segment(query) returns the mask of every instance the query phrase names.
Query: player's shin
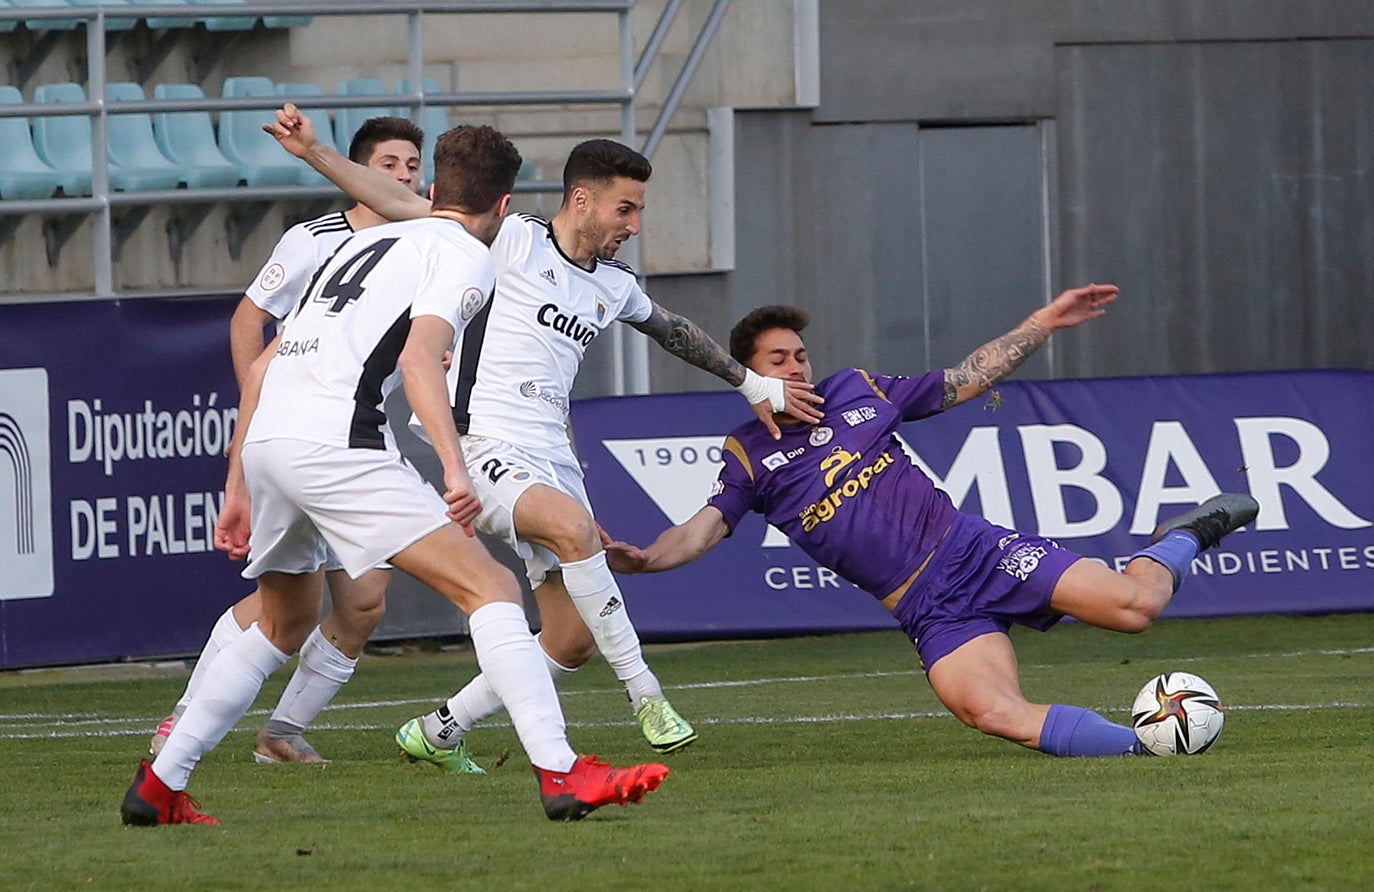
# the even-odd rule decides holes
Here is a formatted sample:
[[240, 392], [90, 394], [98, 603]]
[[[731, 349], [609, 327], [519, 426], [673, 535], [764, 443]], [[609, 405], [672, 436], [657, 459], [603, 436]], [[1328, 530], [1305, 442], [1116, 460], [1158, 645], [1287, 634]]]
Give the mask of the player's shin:
[[[425, 734], [433, 746], [451, 747], [481, 721], [501, 711], [505, 706], [490, 686], [484, 673], [478, 675], [446, 702], [445, 706], [426, 715], [422, 719]], [[541, 645], [540, 650], [556, 687], [563, 677], [574, 672], [574, 668], [564, 666], [550, 658]], [[535, 635], [536, 643], [540, 636]]]
[[469, 616], [470, 632], [480, 667], [490, 687], [505, 706], [523, 746], [535, 767], [562, 772], [568, 771], [576, 760], [576, 755], [567, 742], [565, 722], [552, 680], [544, 668], [542, 652], [531, 633], [522, 606], [511, 602], [499, 601], [485, 604]]
[[637, 708], [645, 697], [662, 696], [662, 688], [644, 660], [638, 636], [628, 616], [623, 597], [609, 568], [604, 551], [586, 559], [561, 564], [564, 584], [578, 613], [591, 632], [600, 652], [620, 680], [625, 684], [633, 706]]
[[195, 766], [202, 756], [217, 745], [249, 708], [269, 675], [288, 660], [288, 655], [276, 648], [255, 623], [215, 659], [194, 699], [174, 729], [153, 765], [154, 772], [172, 791], [184, 789]]
[[231, 606], [220, 616], [213, 627], [211, 633], [198, 658], [184, 693], [174, 709], [174, 715], [182, 715], [203, 681], [206, 673], [218, 654], [240, 637], [244, 631], [238, 624]]

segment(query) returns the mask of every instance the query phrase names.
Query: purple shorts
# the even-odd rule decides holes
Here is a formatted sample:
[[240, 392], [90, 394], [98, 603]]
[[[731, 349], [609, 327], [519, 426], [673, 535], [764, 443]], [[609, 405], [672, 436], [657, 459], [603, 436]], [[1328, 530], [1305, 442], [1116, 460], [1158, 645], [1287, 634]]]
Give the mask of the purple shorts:
[[975, 637], [991, 632], [1007, 632], [1014, 623], [1045, 631], [1064, 616], [1050, 609], [1051, 595], [1061, 575], [1080, 557], [1047, 539], [996, 526], [979, 517], [959, 514], [928, 565], [892, 612], [910, 637], [927, 672], [941, 658]]

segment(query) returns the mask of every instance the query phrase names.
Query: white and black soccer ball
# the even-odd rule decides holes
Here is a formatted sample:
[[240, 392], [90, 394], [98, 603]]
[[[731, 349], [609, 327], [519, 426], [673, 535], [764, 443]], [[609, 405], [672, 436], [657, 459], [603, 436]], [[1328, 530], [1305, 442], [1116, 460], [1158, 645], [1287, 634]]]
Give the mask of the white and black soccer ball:
[[1136, 736], [1146, 750], [1158, 756], [1200, 754], [1207, 751], [1220, 736], [1224, 722], [1224, 710], [1215, 691], [1204, 679], [1190, 673], [1171, 672], [1154, 677], [1141, 689], [1132, 706], [1132, 720]]

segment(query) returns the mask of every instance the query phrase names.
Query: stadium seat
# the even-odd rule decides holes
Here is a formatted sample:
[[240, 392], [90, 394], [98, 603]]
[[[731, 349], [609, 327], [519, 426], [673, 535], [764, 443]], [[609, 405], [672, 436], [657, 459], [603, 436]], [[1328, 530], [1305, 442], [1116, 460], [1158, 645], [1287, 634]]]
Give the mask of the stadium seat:
[[[144, 21], [150, 29], [193, 29], [200, 19], [194, 18], [174, 18], [148, 17]], [[188, 0], [138, 0], [138, 6], [159, 6], [183, 8], [191, 5]]]
[[[181, 171], [181, 181], [191, 188], [234, 187], [241, 179], [238, 167], [225, 158], [215, 141], [215, 135], [209, 111], [190, 111], [186, 112], [160, 112], [153, 115], [154, 136], [162, 153], [178, 165]], [[155, 87], [154, 98], [161, 100], [192, 100], [205, 98], [203, 92], [197, 84], [160, 84]]]
[[[65, 31], [74, 30], [84, 21], [79, 18], [60, 18], [41, 20], [25, 20], [24, 24], [30, 31]], [[71, 6], [64, 0], [9, 0], [10, 5], [20, 10], [29, 9], [39, 9], [67, 8]]]
[[[34, 150], [28, 118], [19, 117], [0, 118], [0, 145], [4, 146], [4, 158], [0, 165], [0, 199], [37, 199], [48, 198], [63, 184], [58, 172], [42, 160]], [[15, 105], [24, 103], [22, 95], [14, 86], [2, 85], [0, 89], [0, 104]]]
[[[271, 136], [261, 131], [262, 124], [275, 120], [273, 109], [226, 111], [220, 113], [219, 145], [224, 156], [237, 166], [243, 179], [251, 186], [297, 185], [300, 181], [300, 162], [282, 150]], [[226, 77], [221, 95], [225, 98], [279, 97], [271, 80], [265, 77]]]
[[130, 5], [128, 0], [67, 0], [68, 4], [74, 7], [91, 8], [101, 7], [106, 8], [107, 15], [105, 26], [107, 32], [126, 31], [134, 27], [137, 22], [136, 18], [114, 18], [108, 17], [109, 12], [118, 11], [117, 7]]
[[[311, 108], [309, 100], [323, 95], [322, 89], [315, 84], [300, 82], [288, 82], [276, 85], [276, 90], [278, 95], [295, 103], [313, 121], [319, 141], [332, 148], [337, 147], [334, 137], [334, 127], [328, 108]], [[326, 184], [330, 181], [307, 164], [301, 164], [300, 184], [314, 186]]]
[[[340, 150], [346, 152], [355, 133], [367, 119], [380, 116], [404, 115], [405, 111], [389, 106], [371, 106], [356, 108], [341, 108], [336, 111], [335, 137]], [[381, 81], [373, 78], [361, 78], [342, 81], [339, 90], [340, 94], [347, 96], [388, 96], [388, 91]]]
[[[131, 114], [107, 116], [108, 174], [111, 188], [124, 191], [176, 188], [179, 172], [157, 149], [152, 137], [148, 115]], [[42, 158], [59, 171], [79, 173], [84, 179], [78, 186], [90, 195], [92, 130], [90, 117], [84, 114], [35, 119], [35, 147]], [[86, 100], [83, 88], [75, 83], [44, 84], [35, 90], [35, 102], [78, 103]], [[143, 98], [139, 88], [137, 98]]]
[[[161, 112], [153, 114], [153, 131], [160, 151], [180, 168], [182, 182], [190, 188], [235, 187], [241, 179], [238, 167], [225, 158], [215, 141], [214, 131], [209, 112], [203, 111]], [[192, 100], [205, 98], [199, 85], [185, 84], [160, 84], [155, 87], [154, 98], [160, 100]]]
[[[207, 30], [212, 32], [229, 31], [251, 31], [257, 20], [256, 16], [234, 16], [230, 17], [216, 16], [210, 16], [202, 19]], [[189, 0], [191, 5], [230, 6], [246, 5], [246, 0]]]
[[[422, 172], [423, 182], [427, 185], [433, 182], [434, 174], [434, 149], [439, 136], [450, 128], [447, 108], [425, 105], [418, 122], [425, 133], [425, 144], [422, 148]], [[425, 78], [422, 83], [425, 94], [438, 93], [442, 91], [437, 80], [430, 78]], [[406, 94], [415, 90], [410, 79], [402, 79], [397, 86], [397, 94]], [[401, 113], [416, 120], [411, 114], [415, 109], [404, 106]]]
[[[40, 158], [57, 172], [64, 192], [69, 195], [90, 195], [92, 190], [92, 137], [89, 117], [83, 114], [45, 117], [35, 117], [33, 124], [33, 145]], [[84, 90], [75, 83], [39, 85], [35, 90], [34, 99], [37, 103], [85, 102]]]
[[[16, 19], [0, 19], [0, 33], [8, 33], [14, 31], [20, 22]], [[0, 13], [7, 13], [12, 11], [13, 7], [9, 0], [0, 0]]]
[[307, 15], [269, 15], [262, 18], [265, 28], [274, 29], [285, 29], [309, 26], [312, 22], [314, 17]]
[[174, 189], [182, 180], [181, 169], [161, 153], [154, 136], [150, 114], [137, 112], [118, 113], [116, 102], [143, 102], [146, 98], [139, 84], [128, 82], [113, 82], [106, 85], [106, 98], [112, 103], [107, 108], [107, 132], [110, 175], [117, 188], [132, 191]]

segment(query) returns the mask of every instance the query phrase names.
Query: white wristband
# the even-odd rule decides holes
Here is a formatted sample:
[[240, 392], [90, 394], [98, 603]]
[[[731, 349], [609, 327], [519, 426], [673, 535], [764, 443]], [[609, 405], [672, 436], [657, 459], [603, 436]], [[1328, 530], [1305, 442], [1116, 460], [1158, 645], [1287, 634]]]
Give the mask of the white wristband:
[[767, 400], [775, 413], [784, 411], [786, 404], [785, 386], [783, 379], [762, 376], [746, 368], [745, 380], [735, 388], [750, 404], [754, 405]]

